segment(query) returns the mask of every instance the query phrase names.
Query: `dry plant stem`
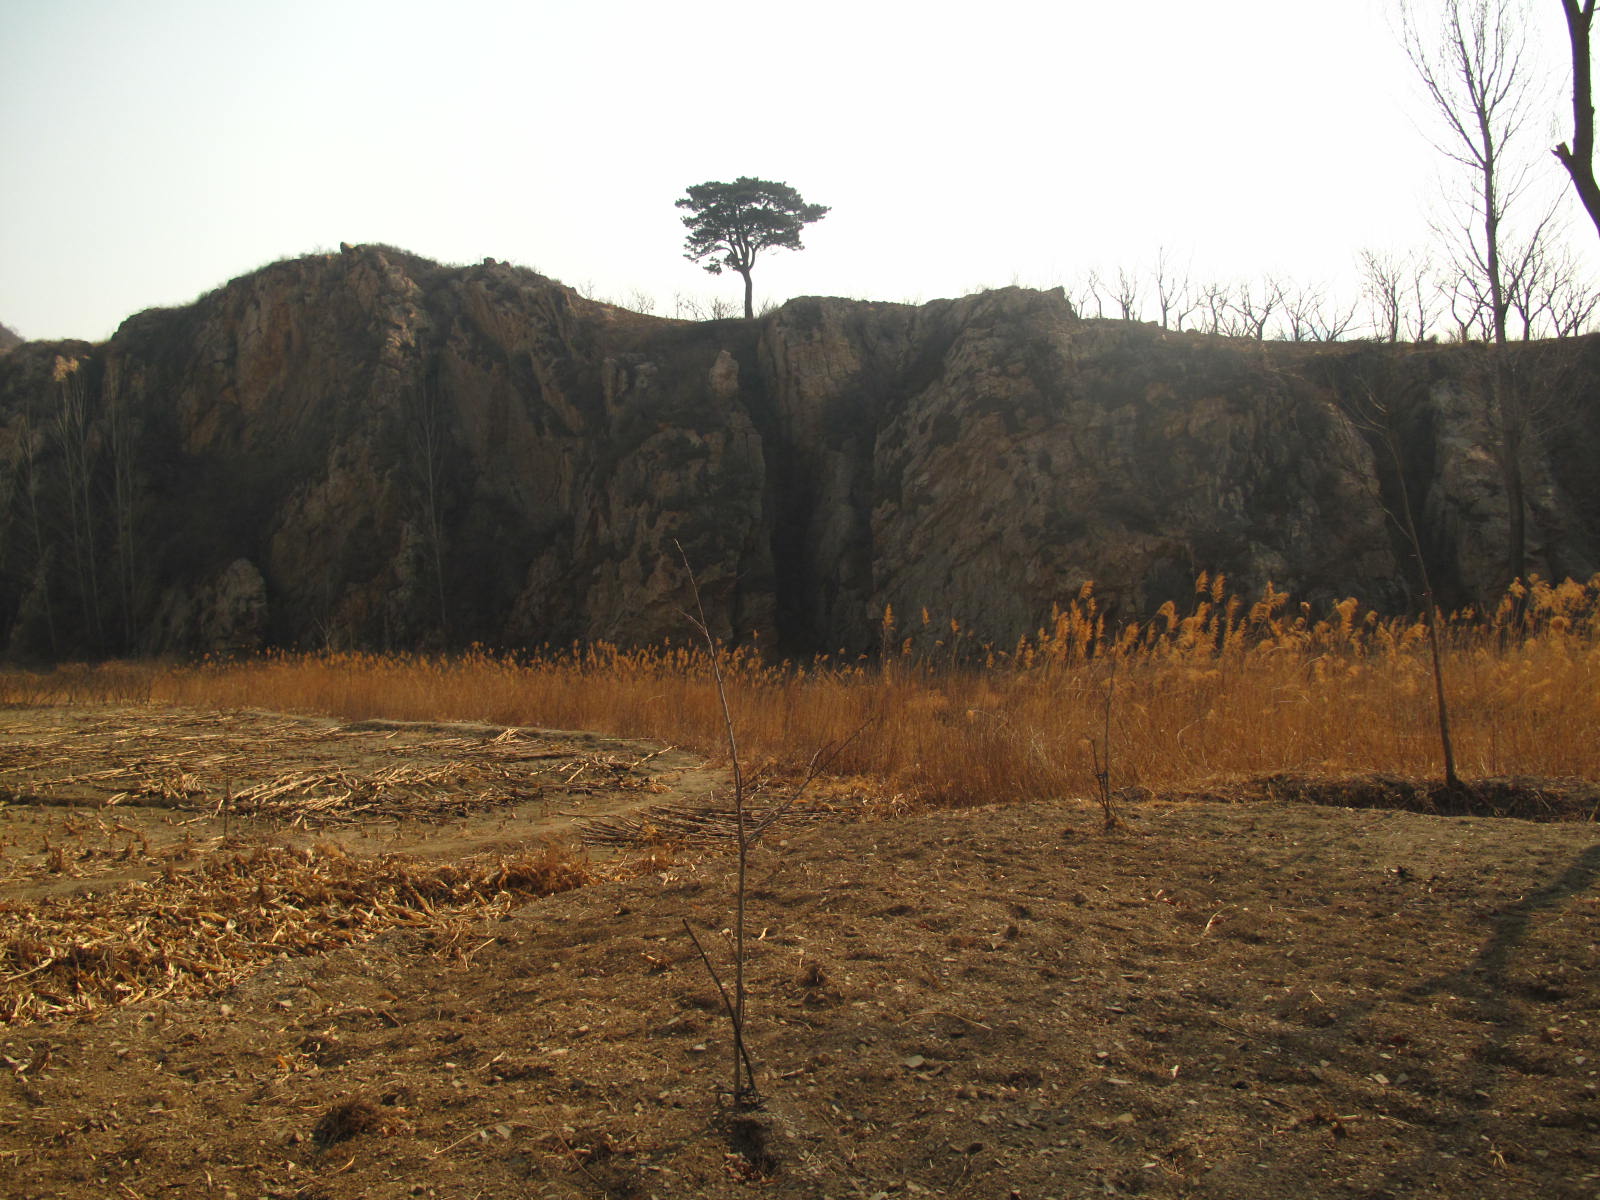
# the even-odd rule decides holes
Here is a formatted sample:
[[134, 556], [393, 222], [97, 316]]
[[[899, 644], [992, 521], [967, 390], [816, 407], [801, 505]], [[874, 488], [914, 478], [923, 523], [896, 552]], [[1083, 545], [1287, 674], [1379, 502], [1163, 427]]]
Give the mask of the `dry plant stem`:
[[762, 1103], [744, 1038], [747, 991], [745, 983], [747, 874], [750, 851], [770, 828], [794, 807], [810, 784], [871, 722], [864, 722], [849, 737], [834, 745], [821, 747], [813, 753], [801, 780], [784, 800], [754, 824], [748, 823], [746, 787], [721, 659], [721, 649], [709, 628], [694, 573], [679, 545], [695, 606], [694, 614], [686, 614], [706, 646], [731, 764], [737, 859], [734, 934], [734, 987], [731, 1001], [707, 954], [686, 920], [685, 925], [721, 995], [733, 1027], [732, 1100], [735, 1107], [755, 1107]]
[[[1116, 659], [1111, 657], [1103, 709], [1102, 740], [1098, 745], [1092, 737], [1088, 739], [1090, 746], [1099, 802], [1102, 808], [1104, 828], [1107, 832], [1117, 828], [1122, 824], [1113, 803], [1110, 786], [1111, 762], [1111, 717], [1114, 703]], [[1102, 746], [1104, 751], [1103, 760], [1101, 752]]]
[[689, 618], [706, 645], [722, 718], [732, 774], [737, 860], [734, 935], [734, 991], [730, 1015], [733, 1026], [733, 1041], [731, 1101], [735, 1107], [753, 1107], [761, 1103], [753, 1071], [748, 1069], [749, 1060], [744, 1043], [746, 997], [745, 980], [745, 919], [748, 857], [751, 844], [746, 832], [744, 782], [736, 735], [722, 670], [720, 647], [710, 631], [694, 572], [680, 544], [677, 548], [685, 566], [696, 611]]
[[1445, 689], [1439, 636], [1440, 614], [1430, 586], [1425, 583], [1429, 608], [1429, 620], [1428, 629], [1439, 729], [1443, 752], [1446, 786], [1452, 790], [1458, 790], [1461, 785], [1456, 769]]
[[[690, 923], [685, 917], [682, 922], [686, 932], [695, 946], [718, 991], [731, 1022], [736, 1029], [742, 1024], [735, 1015], [735, 1007], [721, 978]], [[743, 1060], [747, 1078], [753, 1081], [755, 1073], [741, 1038], [736, 1038], [736, 1049]]]
[[1402, 526], [1412, 549], [1419, 571], [1428, 612], [1427, 628], [1435, 695], [1437, 720], [1443, 756], [1446, 787], [1453, 791], [1460, 789], [1460, 781], [1456, 771], [1454, 751], [1445, 686], [1439, 630], [1441, 617], [1432, 587], [1411, 504], [1402, 460], [1392, 426], [1386, 424], [1383, 430], [1384, 439], [1394, 463], [1401, 503]]
[[1446, 787], [1453, 791], [1459, 789], [1446, 693], [1439, 631], [1442, 621], [1432, 587], [1411, 503], [1391, 405], [1387, 399], [1382, 399], [1371, 383], [1363, 382], [1367, 410], [1359, 415], [1358, 424], [1381, 440], [1393, 463], [1401, 510], [1398, 516], [1385, 506], [1384, 512], [1406, 537], [1417, 565], [1427, 611], [1427, 634], [1434, 686], [1436, 717], [1442, 750]]

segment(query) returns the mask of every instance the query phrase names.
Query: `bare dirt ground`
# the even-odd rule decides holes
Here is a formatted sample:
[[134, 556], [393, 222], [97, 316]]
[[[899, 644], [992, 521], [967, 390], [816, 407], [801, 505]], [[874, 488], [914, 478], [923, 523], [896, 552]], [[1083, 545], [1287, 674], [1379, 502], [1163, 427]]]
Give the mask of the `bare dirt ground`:
[[[1452, 807], [1403, 781], [1277, 779], [1180, 798], [1140, 797], [1115, 833], [1082, 801], [898, 814], [839, 783], [756, 852], [751, 883], [750, 1042], [765, 1106], [738, 1120], [722, 1111], [731, 1041], [715, 990], [682, 924], [690, 921], [725, 968], [734, 866], [703, 811], [717, 774], [682, 752], [573, 734], [451, 726], [352, 725], [267, 714], [53, 708], [0, 712], [0, 928], [7, 1023], [0, 1028], [0, 1195], [27, 1197], [854, 1197], [1600, 1197], [1600, 845], [1594, 784], [1495, 785], [1461, 811], [1519, 811], [1542, 820], [1404, 811]], [[586, 864], [529, 844], [564, 829], [604, 845]]]

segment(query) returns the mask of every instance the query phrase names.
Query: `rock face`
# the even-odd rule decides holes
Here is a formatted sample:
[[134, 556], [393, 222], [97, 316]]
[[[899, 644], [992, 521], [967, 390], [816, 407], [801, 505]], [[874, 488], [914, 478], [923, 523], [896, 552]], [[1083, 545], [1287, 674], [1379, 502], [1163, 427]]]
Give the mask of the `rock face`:
[[[1447, 602], [1485, 597], [1505, 581], [1509, 530], [1503, 433], [1472, 347], [1278, 346], [1076, 318], [1060, 294], [1009, 289], [916, 307], [801, 298], [759, 321], [682, 322], [646, 317], [586, 300], [537, 274], [498, 262], [448, 269], [389, 248], [365, 246], [268, 266], [184, 308], [139, 313], [105, 345], [24, 343], [0, 357], [0, 636], [14, 657], [252, 649], [265, 645], [395, 648], [682, 639], [689, 597], [681, 558], [693, 564], [714, 630], [799, 652], [876, 646], [883, 606], [957, 619], [975, 639], [1012, 642], [1090, 579], [1111, 609], [1129, 615], [1187, 595], [1199, 570], [1222, 571], [1244, 590], [1275, 583], [1315, 602], [1353, 593], [1384, 607], [1405, 606], [1416, 586], [1394, 521], [1402, 484], [1421, 520], [1426, 553]], [[1590, 339], [1522, 348], [1518, 378], [1542, 381], [1519, 429], [1528, 568], [1587, 577], [1600, 563], [1600, 342]]]

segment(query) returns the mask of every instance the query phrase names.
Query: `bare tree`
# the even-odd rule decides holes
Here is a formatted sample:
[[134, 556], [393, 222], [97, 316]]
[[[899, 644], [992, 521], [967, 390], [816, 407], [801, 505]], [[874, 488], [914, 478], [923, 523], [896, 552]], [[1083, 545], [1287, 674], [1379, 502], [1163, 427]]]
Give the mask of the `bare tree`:
[[[1438, 149], [1463, 169], [1473, 188], [1462, 219], [1462, 236], [1452, 243], [1455, 266], [1450, 308], [1463, 335], [1482, 328], [1495, 348], [1484, 388], [1490, 425], [1497, 432], [1497, 451], [1507, 500], [1507, 583], [1525, 573], [1526, 521], [1521, 457], [1528, 416], [1522, 398], [1517, 393], [1505, 349], [1515, 272], [1508, 278], [1505, 250], [1508, 213], [1528, 182], [1529, 171], [1514, 148], [1530, 117], [1534, 73], [1524, 64], [1526, 41], [1505, 0], [1443, 0], [1436, 28], [1424, 33], [1409, 1], [1403, 11], [1402, 42], [1442, 124]], [[1548, 225], [1541, 220], [1525, 244], [1530, 246]]]
[[1425, 341], [1436, 319], [1436, 303], [1439, 290], [1431, 258], [1424, 252], [1415, 252], [1408, 256], [1404, 292], [1411, 340], [1418, 342]]
[[732, 932], [734, 961], [732, 990], [725, 986], [711, 959], [687, 918], [682, 921], [721, 997], [732, 1031], [731, 1086], [728, 1094], [734, 1109], [747, 1111], [762, 1106], [754, 1065], [746, 1044], [748, 990], [746, 976], [748, 883], [750, 856], [765, 834], [793, 810], [809, 787], [829, 769], [845, 749], [870, 725], [870, 718], [844, 738], [818, 748], [789, 793], [762, 812], [755, 809], [744, 772], [724, 668], [724, 649], [710, 628], [695, 574], [681, 545], [675, 542], [687, 579], [694, 610], [683, 613], [705, 648], [721, 718], [732, 780], [732, 832], [737, 859]]
[[1119, 267], [1116, 284], [1113, 290], [1113, 298], [1118, 307], [1122, 320], [1138, 320], [1138, 301], [1139, 279], [1138, 272]]
[[135, 641], [135, 619], [141, 572], [141, 559], [139, 554], [137, 512], [140, 500], [137, 467], [137, 448], [138, 426], [123, 389], [113, 388], [108, 378], [106, 382], [106, 440], [111, 460], [111, 505], [112, 533], [124, 647], [131, 650]]
[[1592, 30], [1597, 0], [1561, 0], [1570, 39], [1573, 76], [1573, 133], [1571, 141], [1561, 143], [1553, 152], [1568, 173], [1581, 202], [1600, 233], [1600, 185], [1596, 179], [1593, 163], [1595, 132], [1595, 114], [1592, 95]]
[[1323, 303], [1311, 309], [1308, 314], [1312, 340], [1327, 342], [1339, 341], [1349, 336], [1356, 326], [1359, 301], [1354, 299], [1344, 301], [1334, 298], [1325, 298]]
[[103, 642], [102, 614], [94, 499], [94, 441], [88, 405], [86, 377], [80, 359], [56, 357], [52, 376], [58, 399], [55, 416], [55, 432], [64, 467], [71, 545], [85, 630], [97, 645]]
[[1353, 423], [1371, 440], [1378, 441], [1390, 459], [1399, 509], [1384, 508], [1385, 513], [1405, 537], [1416, 565], [1428, 617], [1427, 630], [1434, 687], [1435, 715], [1440, 738], [1446, 788], [1454, 792], [1462, 786], [1457, 773], [1440, 637], [1442, 621], [1428, 568], [1408, 483], [1397, 409], [1399, 371], [1396, 359], [1390, 358], [1378, 380], [1357, 377], [1358, 392], [1348, 407]]
[[1082, 292], [1084, 302], [1078, 310], [1080, 315], [1087, 316], [1089, 307], [1092, 302], [1095, 317], [1101, 319], [1105, 316], [1104, 294], [1102, 289], [1106, 286], [1097, 269], [1090, 271], [1083, 285]]
[[1233, 295], [1232, 307], [1237, 317], [1234, 328], [1238, 334], [1264, 341], [1267, 325], [1282, 302], [1283, 288], [1280, 282], [1269, 277], [1257, 286], [1247, 282], [1241, 283]]
[[1535, 298], [1547, 291], [1551, 281], [1549, 277], [1558, 272], [1562, 261], [1570, 261], [1570, 255], [1564, 249], [1562, 236], [1565, 231], [1559, 218], [1557, 202], [1553, 202], [1522, 242], [1512, 243], [1506, 257], [1507, 296], [1511, 311], [1520, 319], [1520, 336], [1524, 340], [1550, 332], [1541, 326], [1539, 306]]
[[1368, 303], [1373, 337], [1393, 343], [1399, 341], [1404, 303], [1404, 268], [1400, 259], [1393, 253], [1368, 249], [1362, 251], [1360, 257], [1363, 291]]
[[1232, 286], [1224, 283], [1210, 282], [1197, 288], [1197, 308], [1201, 310], [1204, 331], [1213, 335], [1224, 335], [1233, 331], [1231, 316], [1234, 305]]
[[44, 481], [38, 457], [45, 436], [35, 431], [26, 411], [23, 411], [18, 432], [20, 485], [27, 499], [29, 522], [34, 551], [33, 586], [42, 607], [52, 658], [60, 651], [55, 608], [51, 592], [51, 549], [45, 533], [45, 522], [41, 503]]
[[1321, 288], [1299, 285], [1291, 292], [1285, 289], [1280, 297], [1283, 303], [1285, 326], [1289, 340], [1296, 342], [1315, 341], [1313, 315], [1325, 304], [1325, 296]]
[[721, 320], [735, 316], [738, 311], [733, 302], [721, 297], [715, 297], [705, 300], [680, 292], [674, 294], [674, 316], [678, 319], [694, 321]]
[[1359, 261], [1370, 323], [1374, 338], [1391, 342], [1403, 340], [1424, 342], [1435, 322], [1438, 285], [1434, 278], [1431, 259], [1425, 252], [1411, 251], [1403, 253], [1369, 249], [1361, 252]]
[[1509, 301], [1502, 257], [1507, 213], [1528, 182], [1528, 166], [1518, 161], [1513, 147], [1530, 119], [1532, 72], [1524, 66], [1526, 41], [1503, 0], [1443, 0], [1437, 30], [1428, 35], [1418, 25], [1411, 3], [1405, 6], [1402, 35], [1406, 51], [1443, 125], [1437, 149], [1463, 168], [1474, 187], [1462, 241], [1455, 249], [1461, 266], [1486, 303], [1495, 342], [1504, 344]]
[[1188, 289], [1188, 279], [1186, 273], [1180, 275], [1169, 258], [1167, 249], [1161, 246], [1158, 250], [1153, 274], [1160, 316], [1159, 321], [1162, 329], [1182, 329], [1182, 323], [1193, 309], [1183, 307]]
[[1506, 289], [1507, 313], [1507, 337], [1517, 336], [1525, 342], [1535, 336], [1539, 315], [1539, 305], [1535, 299], [1546, 287], [1546, 278], [1554, 269], [1558, 251], [1550, 234], [1555, 212], [1553, 206], [1531, 236], [1519, 244], [1509, 245], [1503, 257], [1503, 271]]
[[1441, 283], [1441, 293], [1447, 304], [1455, 341], [1463, 343], [1474, 341], [1493, 341], [1493, 331], [1488, 309], [1477, 289], [1470, 286], [1470, 279], [1458, 272], [1453, 278]]
[[1566, 247], [1545, 246], [1538, 260], [1529, 271], [1526, 282], [1517, 294], [1516, 304], [1525, 329], [1534, 329], [1539, 334], [1563, 338], [1576, 336], [1588, 330], [1600, 309], [1600, 292], [1590, 283], [1583, 267]]
[[1283, 314], [1284, 329], [1289, 340], [1296, 342], [1321, 341], [1332, 342], [1346, 337], [1355, 326], [1359, 302], [1352, 300], [1347, 303], [1330, 296], [1325, 285], [1298, 285], [1292, 290], [1280, 284], [1278, 295]]

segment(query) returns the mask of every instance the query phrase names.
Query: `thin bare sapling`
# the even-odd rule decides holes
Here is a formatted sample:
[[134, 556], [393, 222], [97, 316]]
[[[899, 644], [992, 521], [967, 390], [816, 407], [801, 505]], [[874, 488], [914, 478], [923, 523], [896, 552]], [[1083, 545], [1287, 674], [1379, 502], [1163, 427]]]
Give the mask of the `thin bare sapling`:
[[764, 835], [796, 806], [811, 785], [867, 726], [866, 722], [844, 738], [815, 750], [800, 778], [780, 801], [763, 811], [752, 810], [724, 671], [722, 643], [710, 631], [695, 573], [680, 545], [676, 546], [687, 574], [694, 610], [684, 614], [705, 647], [720, 708], [730, 764], [735, 851], [737, 856], [733, 930], [733, 973], [731, 990], [727, 987], [687, 918], [682, 921], [719, 993], [732, 1030], [730, 1102], [735, 1109], [758, 1109], [762, 1102], [746, 1041], [748, 989], [746, 979], [747, 953], [746, 920], [750, 855]]

